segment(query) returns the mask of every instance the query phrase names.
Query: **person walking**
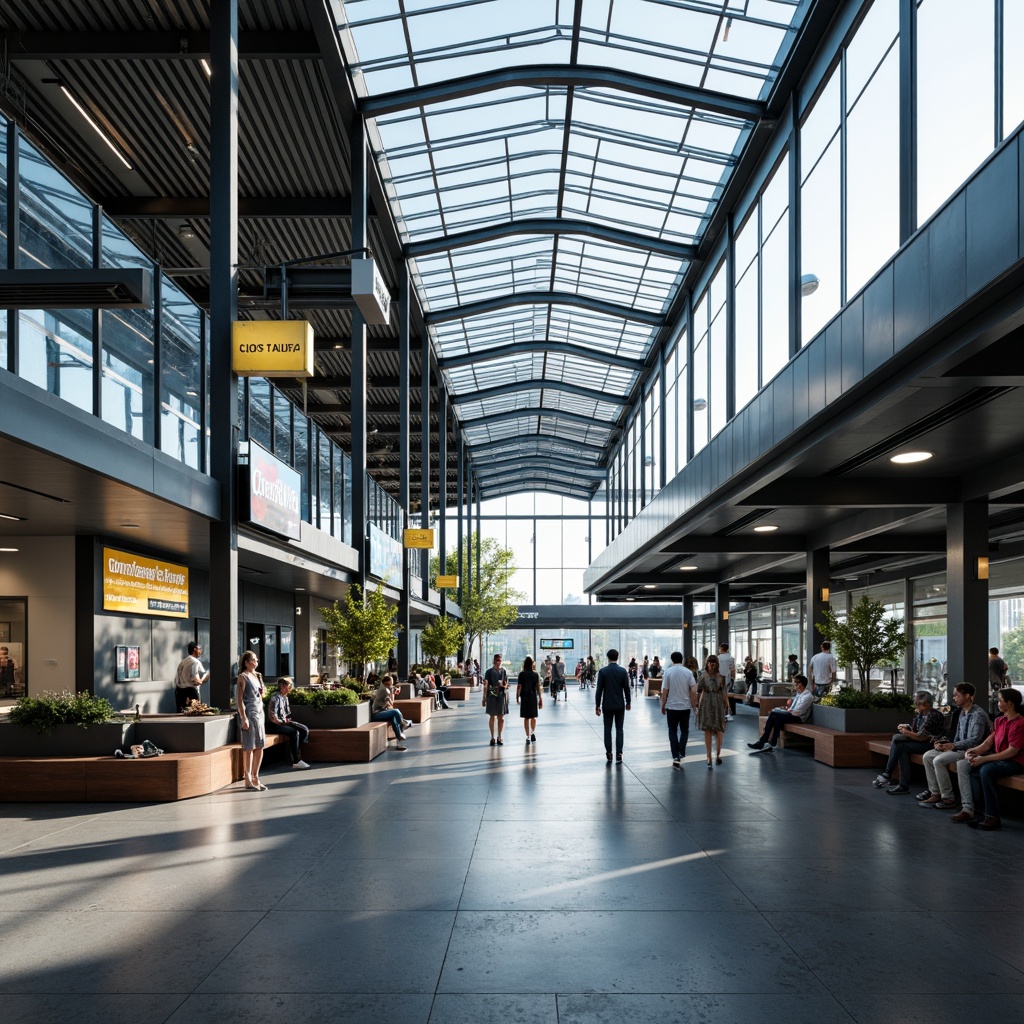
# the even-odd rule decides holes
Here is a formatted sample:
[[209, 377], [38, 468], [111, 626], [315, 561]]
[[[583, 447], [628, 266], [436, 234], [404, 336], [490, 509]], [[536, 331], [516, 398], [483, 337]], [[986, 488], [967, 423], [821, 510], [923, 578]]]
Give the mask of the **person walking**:
[[837, 662], [831, 651], [831, 643], [825, 640], [820, 647], [820, 651], [811, 658], [808, 672], [809, 680], [814, 698], [818, 701], [829, 692], [837, 676]]
[[557, 702], [559, 692], [563, 693], [563, 701], [567, 700], [567, 695], [565, 691], [565, 666], [559, 655], [556, 655], [551, 666], [550, 675], [550, 693], [554, 701]]
[[526, 735], [526, 746], [536, 742], [535, 733], [539, 709], [543, 707], [542, 692], [539, 674], [534, 670], [534, 662], [530, 656], [524, 659], [523, 671], [519, 672], [516, 696], [517, 703], [520, 707], [520, 714]]
[[[502, 666], [502, 655], [496, 654], [493, 659], [493, 665], [484, 675], [484, 695], [482, 704], [486, 709], [489, 719], [490, 746], [503, 745], [502, 735], [504, 724], [504, 717], [508, 712], [508, 679], [506, 671]], [[497, 721], [497, 734], [495, 737], [495, 725]]]
[[727, 710], [727, 700], [728, 680], [721, 674], [718, 656], [712, 655], [707, 658], [704, 675], [697, 683], [698, 704], [697, 709], [697, 727], [704, 730], [707, 764], [708, 769], [712, 769], [712, 734], [714, 734], [716, 746], [715, 764], [722, 765], [721, 753]]
[[682, 653], [677, 651], [670, 655], [671, 664], [664, 672], [660, 697], [662, 715], [666, 717], [667, 721], [673, 768], [681, 768], [681, 760], [685, 758], [691, 711], [697, 701], [696, 681], [692, 672], [684, 666]]
[[754, 662], [751, 656], [747, 655], [745, 659], [743, 671], [744, 675], [745, 693], [745, 699], [744, 703], [749, 706], [754, 706], [755, 702], [754, 699], [757, 695], [757, 689], [759, 674], [759, 664]]
[[612, 729], [614, 724], [615, 732], [615, 759], [618, 764], [622, 763], [624, 738], [623, 733], [625, 712], [631, 710], [631, 697], [632, 693], [628, 672], [618, 664], [618, 650], [612, 649], [607, 652], [608, 664], [598, 672], [595, 693], [596, 716], [601, 717], [604, 713], [604, 739], [607, 763], [612, 764]]
[[240, 670], [236, 686], [236, 706], [241, 734], [243, 769], [246, 790], [266, 791], [267, 787], [259, 781], [259, 773], [265, 744], [264, 695], [264, 685], [262, 675], [257, 671], [258, 659], [254, 651], [245, 651], [240, 660]]

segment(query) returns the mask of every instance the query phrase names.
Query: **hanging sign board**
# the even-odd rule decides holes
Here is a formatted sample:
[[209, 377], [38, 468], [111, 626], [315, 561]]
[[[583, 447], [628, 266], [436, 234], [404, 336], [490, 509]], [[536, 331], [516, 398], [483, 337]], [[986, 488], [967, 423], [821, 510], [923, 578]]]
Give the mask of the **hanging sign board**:
[[301, 475], [254, 442], [249, 441], [249, 465], [241, 467], [243, 479], [239, 488], [240, 520], [295, 541], [301, 537], [301, 513], [300, 509]]
[[102, 550], [103, 562], [103, 610], [108, 611], [154, 617], [188, 618], [189, 568], [159, 559], [148, 558], [105, 546]]
[[403, 547], [400, 542], [372, 523], [369, 526], [370, 556], [370, 574], [387, 582], [398, 589], [403, 589], [402, 571], [403, 555]]
[[351, 263], [351, 291], [352, 297], [367, 323], [377, 325], [389, 324], [391, 295], [372, 258], [352, 258]]
[[404, 547], [409, 548], [432, 550], [434, 546], [434, 529], [405, 529], [403, 532], [403, 539]]
[[280, 321], [235, 321], [232, 325], [232, 364], [234, 372], [240, 376], [279, 377], [312, 377], [314, 373], [314, 333], [311, 323], [303, 320], [284, 320]]
[[436, 585], [437, 589], [442, 589], [457, 588], [459, 585], [459, 579], [458, 575], [438, 575], [436, 578]]

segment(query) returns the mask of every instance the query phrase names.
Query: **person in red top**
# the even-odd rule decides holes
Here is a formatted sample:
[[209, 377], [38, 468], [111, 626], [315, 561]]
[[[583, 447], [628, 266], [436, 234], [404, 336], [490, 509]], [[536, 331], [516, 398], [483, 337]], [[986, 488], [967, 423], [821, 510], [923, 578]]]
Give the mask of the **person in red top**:
[[966, 751], [965, 756], [971, 767], [971, 783], [976, 805], [984, 795], [984, 817], [966, 822], [971, 827], [986, 831], [996, 830], [1001, 827], [998, 804], [997, 782], [1000, 778], [1024, 773], [1024, 717], [1020, 714], [1024, 697], [1019, 690], [1003, 687], [998, 694], [998, 709], [1001, 715], [995, 719], [993, 731], [982, 743]]

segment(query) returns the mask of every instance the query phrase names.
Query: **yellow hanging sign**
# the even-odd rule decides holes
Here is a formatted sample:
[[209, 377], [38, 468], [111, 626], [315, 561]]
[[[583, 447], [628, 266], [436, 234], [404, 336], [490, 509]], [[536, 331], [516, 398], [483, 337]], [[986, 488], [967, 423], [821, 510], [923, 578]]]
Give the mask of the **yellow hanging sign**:
[[311, 323], [303, 320], [285, 320], [281, 321], [235, 321], [232, 326], [232, 364], [234, 372], [241, 376], [280, 377], [312, 377], [314, 373], [314, 333]]
[[432, 529], [405, 529], [403, 532], [403, 543], [405, 548], [410, 548], [432, 550], [434, 546], [434, 534], [436, 532]]
[[458, 575], [438, 575], [436, 578], [436, 585], [437, 589], [443, 589], [458, 588], [459, 584], [459, 579]]

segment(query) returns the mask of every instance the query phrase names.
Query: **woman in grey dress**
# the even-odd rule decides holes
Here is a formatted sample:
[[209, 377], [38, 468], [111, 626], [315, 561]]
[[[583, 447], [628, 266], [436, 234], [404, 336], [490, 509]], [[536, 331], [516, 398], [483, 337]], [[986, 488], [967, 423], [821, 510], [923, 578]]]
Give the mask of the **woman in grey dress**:
[[524, 660], [523, 671], [519, 673], [516, 696], [517, 702], [520, 706], [520, 716], [523, 721], [527, 745], [536, 741], [535, 731], [539, 708], [543, 706], [539, 674], [534, 669], [534, 663], [532, 658], [528, 657]]
[[239, 674], [236, 689], [236, 709], [239, 717], [245, 786], [249, 790], [264, 791], [268, 788], [260, 782], [259, 773], [265, 743], [264, 686], [262, 677], [257, 670], [258, 658], [254, 652], [246, 650], [241, 657]]
[[725, 725], [727, 682], [720, 672], [720, 664], [716, 655], [710, 655], [707, 660], [705, 670], [698, 680], [697, 689], [698, 694], [697, 727], [704, 730], [707, 761], [707, 768], [712, 769], [712, 732], [715, 736], [716, 754], [715, 764], [722, 765], [721, 750]]

